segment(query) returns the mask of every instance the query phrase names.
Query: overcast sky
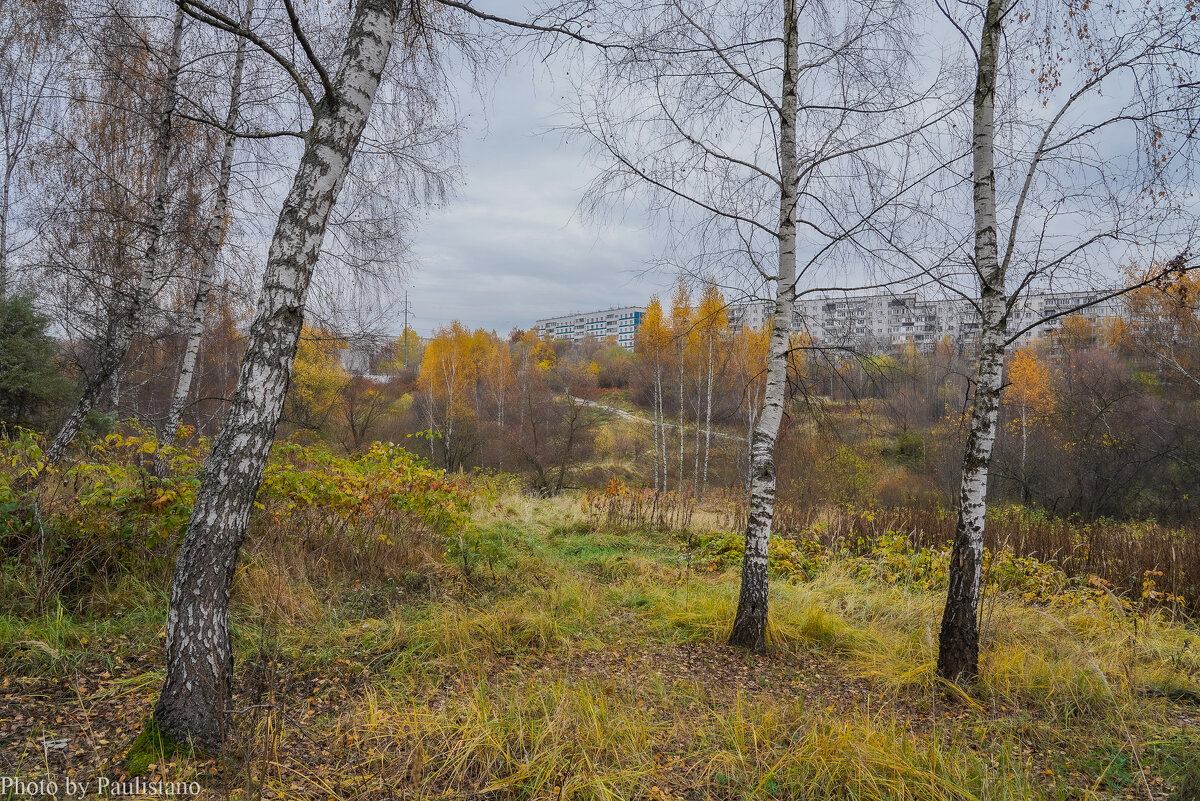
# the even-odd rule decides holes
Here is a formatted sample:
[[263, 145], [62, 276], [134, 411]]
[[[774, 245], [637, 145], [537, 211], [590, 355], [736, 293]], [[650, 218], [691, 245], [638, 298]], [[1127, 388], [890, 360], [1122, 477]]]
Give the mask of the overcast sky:
[[[657, 253], [653, 232], [642, 215], [630, 214], [626, 220], [601, 224], [584, 219], [577, 208], [594, 171], [582, 145], [564, 144], [557, 133], [545, 133], [555, 122], [555, 88], [536, 68], [517, 64], [500, 77], [486, 104], [468, 90], [459, 95], [470, 127], [461, 140], [465, 181], [457, 196], [422, 225], [414, 243], [419, 265], [409, 282], [410, 324], [421, 336], [456, 319], [471, 327], [507, 333], [514, 327], [527, 328], [538, 318], [623, 305], [644, 305], [652, 293], [671, 283], [671, 275], [645, 275], [648, 260]], [[403, 323], [398, 319], [392, 329], [398, 333]]]
[[[596, 171], [582, 144], [563, 143], [560, 134], [547, 131], [564, 120], [556, 114], [562, 94], [573, 91], [567, 78], [552, 79], [550, 69], [563, 73], [563, 64], [541, 65], [524, 60], [513, 65], [480, 93], [460, 85], [457, 95], [467, 125], [460, 142], [464, 180], [455, 197], [425, 220], [413, 241], [417, 264], [407, 284], [411, 326], [425, 337], [453, 320], [506, 335], [513, 328], [527, 328], [540, 318], [628, 305], [644, 305], [653, 292], [667, 297], [674, 275], [647, 272], [649, 263], [661, 254], [651, 222], [644, 213], [628, 212], [623, 220], [593, 221], [580, 213], [581, 200]], [[1054, 288], [1073, 289], [1079, 283], [1110, 282], [1129, 255], [1115, 251], [1087, 261], [1086, 275], [1058, 274]], [[817, 286], [864, 282], [855, 264], [836, 262], [814, 279]], [[947, 208], [947, 213], [963, 215], [962, 224], [969, 227], [970, 195], [965, 183]], [[1122, 93], [1117, 80], [1102, 101], [1090, 101], [1087, 113], [1103, 118]], [[925, 46], [939, 42], [957, 47], [958, 39], [939, 18]], [[1129, 150], [1128, 131], [1122, 128], [1099, 140], [1117, 148], [1115, 154]], [[395, 312], [378, 327], [393, 335], [401, 332], [404, 319]], [[1078, 225], [1077, 219], [1066, 217], [1048, 227]]]

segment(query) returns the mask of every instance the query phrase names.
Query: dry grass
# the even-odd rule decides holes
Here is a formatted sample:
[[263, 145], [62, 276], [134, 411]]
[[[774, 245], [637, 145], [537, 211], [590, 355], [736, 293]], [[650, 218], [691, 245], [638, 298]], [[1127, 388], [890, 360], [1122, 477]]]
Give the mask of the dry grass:
[[732, 797], [914, 801], [1030, 797], [1026, 785], [964, 749], [948, 748], [913, 733], [885, 714], [864, 712], [849, 717], [753, 699], [738, 691], [730, 704], [697, 688], [644, 688], [614, 679], [564, 679], [499, 686], [479, 685], [439, 710], [412, 705], [401, 699], [373, 696], [338, 722], [337, 736], [357, 752], [348, 769], [365, 784], [414, 786], [419, 796], [489, 794], [496, 798], [561, 798], [594, 799]]
[[[375, 799], [414, 798], [567, 799], [769, 798], [778, 799], [1069, 799], [1166, 798], [1196, 743], [1195, 711], [1141, 692], [1146, 688], [1200, 690], [1200, 636], [1159, 611], [1134, 613], [1108, 596], [1034, 605], [1013, 595], [993, 594], [984, 608], [983, 680], [971, 696], [949, 692], [933, 678], [941, 594], [910, 581], [886, 582], [854, 560], [840, 557], [803, 583], [772, 582], [770, 657], [754, 657], [723, 646], [737, 598], [737, 571], [697, 573], [689, 557], [689, 537], [662, 531], [602, 532], [583, 524], [578, 497], [544, 500], [501, 494], [474, 510], [487, 542], [499, 551], [492, 568], [467, 579], [415, 548], [408, 569], [440, 572], [435, 583], [396, 587], [385, 603], [361, 604], [343, 579], [352, 564], [328, 570], [329, 546], [306, 553], [308, 538], [257, 544], [236, 580], [234, 616], [241, 668], [230, 764], [210, 782], [237, 798]], [[113, 583], [104, 593], [105, 609], [144, 608], [135, 626], [118, 616], [83, 625], [68, 614], [21, 620], [0, 616], [0, 654], [5, 672], [65, 675], [94, 659], [89, 641], [101, 636], [141, 655], [157, 652], [162, 596], [142, 585]], [[717, 528], [722, 510], [704, 506], [692, 524]], [[68, 716], [66, 707], [45, 709], [46, 720]], [[149, 706], [153, 681], [136, 684]], [[95, 695], [91, 715], [113, 699]], [[195, 770], [179, 761], [164, 771]]]
[[[294, 561], [290, 564], [272, 562], [258, 556], [252, 558], [237, 571], [233, 589], [233, 601], [246, 604], [250, 617], [271, 626], [310, 625], [320, 620], [324, 612], [313, 583], [303, 573], [303, 563]], [[292, 575], [294, 570], [301, 575]]]
[[[1148, 577], [1156, 583], [1154, 588], [1167, 610], [1200, 612], [1200, 531], [1168, 527], [1155, 523], [1103, 521], [1087, 524], [1052, 517], [1016, 507], [992, 510], [985, 531], [985, 546], [994, 551], [1008, 551], [1020, 558], [1030, 557], [1053, 564], [1075, 578], [1096, 575], [1119, 592], [1140, 597]], [[831, 505], [797, 506], [781, 503], [777, 509], [775, 530], [790, 538], [813, 538], [832, 548], [854, 549], [892, 532], [905, 536], [913, 549], [944, 548], [953, 540], [955, 517], [950, 511], [930, 506], [893, 507], [875, 510], [856, 510]], [[731, 521], [735, 531], [744, 518], [743, 501], [734, 498], [729, 505], [738, 510]], [[1171, 603], [1170, 597], [1180, 598], [1182, 603]]]
[[[424, 681], [382, 685], [338, 719], [335, 730], [350, 755], [342, 766], [369, 797], [389, 786], [412, 786], [417, 797], [572, 798], [797, 798], [895, 799], [1108, 798], [1111, 787], [1165, 786], [1143, 762], [1179, 716], [1173, 706], [1140, 693], [1145, 687], [1197, 687], [1199, 637], [1160, 614], [1131, 616], [1121, 606], [1037, 607], [999, 595], [988, 603], [982, 681], [972, 698], [950, 693], [933, 678], [940, 594], [871, 582], [840, 562], [802, 585], [776, 582], [772, 592], [772, 661], [749, 660], [722, 647], [736, 599], [736, 574], [697, 575], [664, 553], [662, 537], [649, 536], [629, 551], [629, 538], [585, 532], [573, 526], [569, 507], [529, 508], [519, 502], [505, 515], [549, 537], [531, 536], [516, 568], [525, 576], [557, 577], [484, 604], [438, 608], [415, 620], [401, 612], [378, 624], [371, 649], [397, 654], [389, 676], [413, 675], [417, 665], [427, 665]], [[826, 672], [814, 697], [783, 692], [753, 695], [738, 669], [778, 671], [816, 659]], [[698, 648], [713, 655], [713, 673], [671, 672], [671, 647]], [[1140, 768], [1116, 778], [1115, 763], [1126, 752]], [[1078, 764], [1111, 751], [1113, 755], [1081, 773]], [[648, 650], [649, 675], [629, 659]]]

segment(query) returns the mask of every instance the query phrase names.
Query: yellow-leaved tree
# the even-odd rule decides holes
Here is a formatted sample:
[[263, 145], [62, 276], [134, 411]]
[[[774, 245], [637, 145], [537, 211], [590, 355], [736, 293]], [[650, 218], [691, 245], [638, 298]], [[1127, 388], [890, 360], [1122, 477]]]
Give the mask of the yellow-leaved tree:
[[[765, 386], [768, 350], [772, 321], [767, 319], [761, 328], [741, 327], [733, 337], [729, 347], [734, 375], [735, 386], [741, 389], [746, 417], [746, 440], [748, 445], [762, 408]], [[747, 488], [750, 482], [749, 461], [749, 447], [744, 449]]]
[[294, 362], [292, 377], [284, 407], [284, 420], [302, 430], [320, 432], [325, 429], [330, 417], [338, 407], [342, 392], [351, 379], [341, 364], [340, 352], [346, 345], [344, 340], [323, 329], [305, 325], [302, 329]]
[[406, 370], [421, 364], [423, 353], [423, 344], [420, 336], [410, 328], [405, 328], [403, 332], [397, 339], [393, 346], [395, 355], [393, 363], [393, 369], [400, 370]]
[[672, 297], [671, 316], [671, 331], [675, 346], [673, 354], [676, 363], [678, 380], [678, 429], [679, 440], [678, 490], [682, 493], [685, 454], [684, 417], [685, 380], [687, 362], [687, 345], [693, 322], [693, 312], [690, 293], [684, 280], [679, 277]]
[[1026, 504], [1031, 498], [1027, 465], [1029, 435], [1035, 428], [1048, 423], [1054, 411], [1055, 403], [1052, 370], [1035, 349], [1025, 346], [1015, 351], [1009, 360], [1007, 367], [1008, 394], [1006, 399], [1013, 411], [1009, 425], [1014, 434], [1019, 436], [1021, 444], [1019, 467], [1023, 498]]
[[[1124, 296], [1129, 314], [1110, 324], [1106, 333], [1110, 343], [1121, 350], [1149, 357], [1170, 373], [1196, 387], [1200, 387], [1200, 273], [1182, 271], [1166, 275]], [[1130, 285], [1137, 285], [1164, 273], [1165, 265], [1156, 262], [1147, 271], [1129, 270], [1128, 277]]]
[[[712, 435], [712, 412], [714, 379], [718, 371], [718, 362], [724, 367], [728, 353], [723, 346], [727, 341], [729, 333], [729, 324], [726, 301], [713, 281], [708, 281], [705, 286], [696, 313], [693, 334], [689, 339], [696, 344], [698, 365], [697, 384], [705, 386], [703, 460], [700, 459], [700, 444], [698, 440], [696, 458], [699, 468], [694, 476], [694, 485], [697, 496], [706, 488], [709, 466]], [[697, 417], [697, 432], [699, 432], [700, 422], [698, 412]]]
[[496, 422], [502, 428], [505, 422], [506, 399], [515, 382], [514, 366], [510, 349], [507, 343], [492, 335], [482, 342], [478, 351], [482, 358], [479, 364], [479, 379], [486, 394], [493, 406]]
[[666, 323], [661, 303], [658, 296], [652, 296], [636, 332], [635, 351], [642, 360], [651, 367], [653, 392], [652, 403], [654, 442], [654, 486], [656, 490], [665, 490], [667, 486], [667, 452], [665, 422], [663, 411], [663, 383], [664, 367], [671, 352], [671, 331]]
[[[477, 446], [474, 435], [477, 421], [477, 381], [481, 359], [482, 339], [486, 339], [486, 333], [470, 331], [457, 320], [448, 326], [439, 328], [425, 345], [418, 377], [418, 382], [430, 427], [423, 433], [429, 440], [431, 460], [441, 461], [447, 471], [457, 470]], [[437, 459], [439, 446], [442, 459]]]

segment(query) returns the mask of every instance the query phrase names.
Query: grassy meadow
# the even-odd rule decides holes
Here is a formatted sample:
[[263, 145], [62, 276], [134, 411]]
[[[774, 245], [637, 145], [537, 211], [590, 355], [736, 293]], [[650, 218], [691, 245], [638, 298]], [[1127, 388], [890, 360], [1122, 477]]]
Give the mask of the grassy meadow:
[[[167, 746], [146, 726], [159, 686], [171, 558], [196, 485], [197, 453], [169, 450], [178, 478], [160, 483], [147, 470], [159, 447], [150, 437], [114, 435], [91, 446], [82, 460], [43, 483], [36, 500], [8, 488], [37, 455], [32, 439], [6, 444], [0, 584], [0, 776], [199, 782], [200, 798], [271, 799], [980, 799], [1196, 799], [1200, 792], [1200, 635], [1184, 604], [1146, 578], [1139, 594], [1004, 550], [990, 556], [983, 620], [982, 680], [971, 695], [938, 684], [933, 675], [948, 552], [866, 510], [831, 508], [814, 512], [807, 530], [772, 543], [772, 652], [758, 657], [724, 646], [738, 592], [738, 505], [630, 490], [614, 480], [605, 491], [533, 499], [502, 473], [447, 478], [392, 446], [345, 458], [319, 448], [276, 448], [232, 593], [237, 672], [226, 754], [216, 759]], [[847, 525], [850, 519], [882, 521], [876, 536]], [[856, 537], [829, 537], [841, 525]]]

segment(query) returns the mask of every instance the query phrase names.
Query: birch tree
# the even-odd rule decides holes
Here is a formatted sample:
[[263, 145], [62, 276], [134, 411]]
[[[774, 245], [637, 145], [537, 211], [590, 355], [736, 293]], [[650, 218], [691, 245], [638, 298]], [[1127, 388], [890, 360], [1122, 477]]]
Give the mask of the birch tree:
[[185, 16], [181, 9], [175, 13], [165, 67], [165, 76], [160, 90], [152, 156], [153, 179], [147, 205], [148, 215], [141, 237], [143, 243], [132, 285], [121, 289], [122, 300], [114, 305], [96, 366], [87, 379], [80, 397], [43, 454], [42, 467], [52, 466], [60, 462], [90, 413], [125, 360], [151, 301], [156, 278], [171, 185], [170, 171]]
[[1010, 427], [1020, 439], [1019, 476], [1023, 503], [1028, 505], [1031, 501], [1029, 462], [1029, 442], [1031, 430], [1048, 422], [1054, 410], [1052, 374], [1050, 368], [1034, 349], [1025, 347], [1016, 350], [1009, 360], [1007, 369], [1010, 397], [1015, 408]]
[[609, 168], [592, 189], [597, 203], [632, 192], [650, 197], [653, 209], [677, 220], [690, 218], [687, 233], [720, 240], [721, 270], [742, 270], [769, 287], [774, 304], [762, 406], [751, 435], [749, 507], [740, 597], [729, 643], [759, 652], [766, 648], [768, 604], [767, 551], [774, 511], [776, 439], [784, 413], [787, 355], [798, 281], [814, 282], [834, 257], [846, 257], [884, 221], [882, 211], [917, 177], [906, 170], [903, 156], [891, 177], [878, 165], [904, 148], [910, 133], [926, 125], [906, 79], [907, 57], [897, 42], [906, 36], [904, 9], [899, 2], [852, 2], [833, 8], [802, 0], [709, 5], [681, 0], [663, 0], [647, 5], [622, 6], [611, 16], [627, 40], [636, 44], [626, 56], [605, 62], [601, 76], [590, 76], [577, 126]]
[[1187, 153], [1197, 107], [1194, 68], [1197, 28], [1187, 8], [1129, 3], [1107, 4], [990, 0], [971, 12], [965, 4], [940, 4], [941, 11], [970, 44], [974, 79], [970, 145], [973, 234], [963, 248], [970, 288], [943, 281], [966, 298], [981, 322], [974, 386], [958, 501], [959, 511], [950, 569], [950, 583], [939, 636], [938, 675], [967, 685], [978, 676], [979, 637], [978, 620], [989, 470], [995, 443], [1005, 349], [1034, 327], [1125, 291], [1098, 292], [1085, 302], [1019, 317], [1017, 302], [1030, 286], [1053, 281], [1097, 282], [1095, 263], [1111, 263], [1125, 255], [1187, 251], [1188, 225], [1178, 180], [1189, 168]]
[[430, 426], [425, 435], [429, 437], [431, 451], [440, 450], [445, 471], [452, 472], [463, 468], [465, 461], [480, 447], [477, 432], [480, 415], [477, 390], [480, 377], [481, 360], [474, 355], [483, 349], [488, 337], [482, 330], [471, 331], [455, 320], [448, 326], [438, 329], [425, 346], [418, 376], [418, 386], [424, 390]]
[[668, 491], [668, 470], [666, 426], [663, 408], [664, 374], [664, 357], [670, 347], [670, 332], [665, 322], [661, 303], [656, 295], [651, 297], [636, 333], [635, 351], [644, 361], [652, 366], [652, 397], [651, 402], [654, 457], [654, 489], [660, 491]]
[[[305, 24], [291, 2], [284, 2], [284, 25], [307, 62], [302, 68], [268, 40], [220, 9], [202, 2], [182, 2], [179, 7], [202, 22], [243, 37], [269, 56], [293, 82], [305, 104], [303, 151], [272, 237], [255, 314], [229, 412], [205, 462], [204, 477], [176, 561], [168, 614], [164, 686], [155, 709], [155, 720], [168, 737], [212, 751], [220, 751], [226, 727], [227, 701], [231, 696], [232, 662], [228, 615], [229, 594], [239, 551], [282, 409], [303, 320], [307, 294], [333, 209], [365, 130], [398, 37], [406, 47], [392, 64], [412, 103], [430, 101], [441, 75], [428, 58], [430, 44], [422, 20], [423, 8], [393, 0], [359, 0], [340, 32], [336, 66], [330, 70], [305, 32]], [[417, 145], [404, 150], [405, 157], [417, 162], [429, 152]]]
[[[167, 415], [160, 430], [160, 442], [169, 443], [175, 439], [181, 420], [184, 407], [191, 391], [210, 296], [217, 273], [218, 261], [229, 220], [230, 190], [241, 105], [241, 96], [247, 45], [246, 38], [238, 36], [236, 40], [229, 103], [223, 126], [223, 142], [212, 210], [203, 235], [200, 271], [191, 304], [187, 334], [183, 355]], [[253, 14], [254, 0], [247, 0], [238, 26], [248, 29]], [[160, 476], [166, 469], [166, 462], [160, 458], [154, 463]]]
[[677, 409], [678, 415], [677, 429], [679, 450], [677, 484], [677, 491], [683, 494], [684, 484], [685, 444], [685, 379], [687, 359], [687, 342], [691, 331], [692, 319], [691, 297], [686, 283], [681, 276], [677, 281], [672, 297], [671, 312], [671, 330], [675, 345], [676, 368], [678, 381]]
[[706, 372], [705, 395], [704, 453], [698, 491], [702, 494], [707, 486], [712, 436], [712, 421], [714, 382], [716, 377], [718, 352], [728, 328], [728, 318], [725, 302], [715, 282], [707, 282], [697, 312]]

